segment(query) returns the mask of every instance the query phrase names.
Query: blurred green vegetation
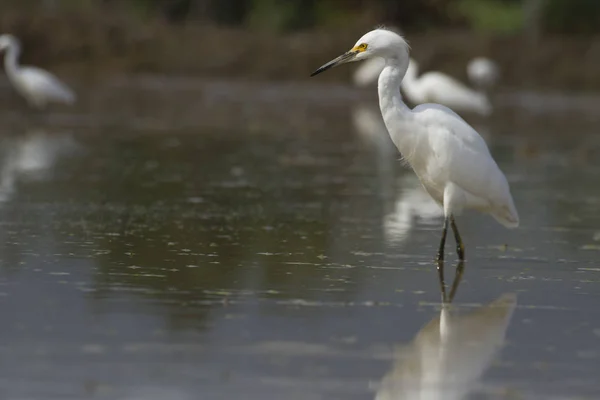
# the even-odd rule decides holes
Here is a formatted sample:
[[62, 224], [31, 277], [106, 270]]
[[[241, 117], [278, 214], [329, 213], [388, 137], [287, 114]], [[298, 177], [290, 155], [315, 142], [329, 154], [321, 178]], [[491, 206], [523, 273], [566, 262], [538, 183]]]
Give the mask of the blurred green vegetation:
[[543, 10], [543, 22], [545, 31], [553, 33], [565, 33], [588, 34], [597, 33], [600, 29], [600, 0], [546, 0], [546, 4]]
[[459, 14], [464, 15], [470, 25], [474, 30], [486, 32], [490, 32], [509, 33], [519, 31], [522, 27], [524, 23], [524, 10], [522, 2], [517, 1], [479, 0], [459, 0], [455, 6]]
[[469, 28], [479, 32], [500, 33], [512, 33], [521, 31], [529, 26], [536, 26], [544, 32], [566, 34], [592, 34], [600, 31], [600, 0], [3, 0], [0, 4], [0, 12], [11, 8], [28, 9], [45, 12], [69, 11], [96, 12], [100, 9], [127, 13], [135, 17], [144, 18], [160, 17], [173, 24], [190, 23], [202, 21], [220, 25], [230, 25], [271, 32], [283, 32], [322, 27], [341, 27], [348, 26], [361, 27], [383, 23], [398, 26], [407, 31], [421, 31], [439, 28]]

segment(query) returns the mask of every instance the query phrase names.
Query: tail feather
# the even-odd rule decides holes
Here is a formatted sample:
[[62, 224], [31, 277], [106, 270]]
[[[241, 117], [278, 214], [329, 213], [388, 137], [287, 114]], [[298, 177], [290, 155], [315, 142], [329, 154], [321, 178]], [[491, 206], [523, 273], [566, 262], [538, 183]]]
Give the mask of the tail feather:
[[508, 204], [497, 208], [491, 213], [494, 218], [501, 224], [508, 228], [515, 228], [519, 226], [519, 217], [516, 209], [511, 199]]

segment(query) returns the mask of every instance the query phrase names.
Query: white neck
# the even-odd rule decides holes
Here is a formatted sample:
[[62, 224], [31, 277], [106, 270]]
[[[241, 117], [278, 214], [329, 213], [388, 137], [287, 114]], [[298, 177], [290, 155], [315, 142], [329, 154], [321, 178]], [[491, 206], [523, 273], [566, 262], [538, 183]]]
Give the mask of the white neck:
[[417, 81], [416, 80], [419, 72], [419, 67], [416, 61], [410, 59], [408, 67], [405, 76], [403, 80], [404, 83]]
[[17, 60], [20, 53], [20, 46], [14, 42], [12, 45], [8, 47], [6, 54], [4, 58], [4, 63], [6, 72], [9, 76], [13, 76], [17, 74], [18, 68], [18, 62]]
[[413, 147], [416, 142], [415, 137], [417, 134], [413, 121], [413, 114], [403, 101], [400, 91], [400, 86], [408, 67], [408, 57], [403, 57], [399, 58], [387, 58], [385, 66], [379, 77], [378, 84], [378, 93], [381, 112], [387, 129], [395, 145], [405, 158], [410, 162]]
[[410, 101], [416, 104], [422, 104], [427, 102], [427, 97], [426, 99], [425, 93], [421, 86], [422, 81], [418, 78], [419, 68], [417, 62], [411, 59], [405, 76], [402, 82], [402, 89], [409, 100]]

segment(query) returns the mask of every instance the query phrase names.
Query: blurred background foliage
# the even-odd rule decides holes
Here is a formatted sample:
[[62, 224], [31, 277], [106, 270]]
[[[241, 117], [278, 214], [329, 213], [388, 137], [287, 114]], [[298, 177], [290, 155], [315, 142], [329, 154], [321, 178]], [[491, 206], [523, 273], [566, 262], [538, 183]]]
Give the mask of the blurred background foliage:
[[321, 27], [376, 24], [382, 21], [399, 26], [408, 31], [419, 31], [444, 28], [462, 28], [491, 33], [514, 33], [534, 25], [541, 33], [564, 34], [592, 34], [600, 31], [600, 0], [595, 0], [2, 0], [0, 10], [25, 8], [42, 12], [68, 11], [72, 12], [125, 11], [131, 15], [142, 18], [160, 17], [173, 24], [200, 22], [209, 22], [219, 25], [237, 26], [273, 32], [286, 32]]
[[[465, 64], [475, 56], [492, 56], [501, 67], [504, 84], [531, 88], [552, 86], [572, 90], [600, 90], [600, 31], [600, 0], [0, 0], [0, 32], [10, 32], [21, 39], [24, 51], [21, 59], [24, 64], [43, 65], [56, 71], [66, 70], [73, 76], [92, 79], [104, 74], [173, 74], [233, 79], [306, 80], [310, 71], [368, 30], [380, 24], [398, 28], [406, 34], [413, 46], [413, 54], [421, 63], [423, 71], [433, 68], [466, 80]], [[345, 68], [320, 80], [349, 81], [352, 69]]]

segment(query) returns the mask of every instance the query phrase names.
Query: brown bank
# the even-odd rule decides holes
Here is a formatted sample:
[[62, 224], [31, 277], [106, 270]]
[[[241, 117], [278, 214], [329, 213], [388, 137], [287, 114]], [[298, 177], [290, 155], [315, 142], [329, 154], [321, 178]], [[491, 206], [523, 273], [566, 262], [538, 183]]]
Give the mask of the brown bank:
[[[281, 35], [237, 29], [208, 26], [201, 23], [175, 26], [158, 21], [142, 21], [112, 14], [62, 14], [33, 16], [23, 13], [4, 13], [0, 18], [0, 31], [16, 34], [23, 42], [22, 62], [35, 64], [64, 73], [68, 72], [82, 78], [137, 73], [175, 74], [193, 76], [262, 80], [307, 80], [311, 71], [350, 46], [367, 28], [352, 28], [346, 31], [334, 30], [318, 30]], [[600, 90], [600, 38], [546, 37], [534, 45], [520, 36], [490, 37], [462, 31], [437, 31], [424, 34], [406, 34], [413, 48], [413, 56], [422, 63], [423, 70], [435, 69], [444, 71], [465, 80], [465, 65], [470, 58], [481, 55], [490, 56], [499, 62], [503, 70], [503, 84], [535, 89], [555, 89], [587, 92]], [[353, 68], [341, 68], [339, 72], [322, 77], [326, 80], [348, 81]]]

